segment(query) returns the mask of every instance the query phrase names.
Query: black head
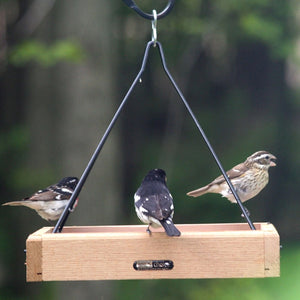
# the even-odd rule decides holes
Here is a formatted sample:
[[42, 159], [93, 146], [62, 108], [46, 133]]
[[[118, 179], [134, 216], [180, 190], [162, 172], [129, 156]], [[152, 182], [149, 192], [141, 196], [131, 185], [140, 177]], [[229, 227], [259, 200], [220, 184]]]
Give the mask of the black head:
[[77, 177], [66, 177], [64, 178], [58, 182], [57, 186], [61, 186], [61, 187], [63, 186], [68, 187], [74, 190], [79, 181]]
[[145, 177], [143, 181], [157, 181], [161, 182], [166, 183], [166, 174], [164, 170], [160, 169], [154, 169], [150, 171], [149, 171], [147, 175]]

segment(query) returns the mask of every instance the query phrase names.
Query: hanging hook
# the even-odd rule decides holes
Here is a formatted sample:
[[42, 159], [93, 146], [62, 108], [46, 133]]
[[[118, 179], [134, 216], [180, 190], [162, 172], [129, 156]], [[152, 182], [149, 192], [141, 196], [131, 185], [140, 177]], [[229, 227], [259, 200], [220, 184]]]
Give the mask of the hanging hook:
[[[126, 5], [134, 10], [141, 16], [147, 19], [154, 20], [154, 15], [143, 12], [135, 3], [133, 0], [123, 0], [123, 1]], [[164, 17], [168, 14], [169, 14], [173, 7], [175, 3], [175, 0], [169, 0], [168, 3], [167, 7], [161, 12], [158, 14], [157, 15], [157, 19], [160, 19]]]
[[156, 10], [153, 10], [153, 15], [154, 19], [150, 22], [152, 22], [152, 42], [154, 42], [153, 46], [156, 47], [157, 37], [157, 15]]

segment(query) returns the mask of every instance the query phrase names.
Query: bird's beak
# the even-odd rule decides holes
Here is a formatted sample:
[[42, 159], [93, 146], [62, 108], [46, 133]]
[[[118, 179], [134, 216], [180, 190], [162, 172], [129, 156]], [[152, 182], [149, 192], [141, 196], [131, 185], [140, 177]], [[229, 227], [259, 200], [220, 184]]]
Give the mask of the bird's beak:
[[270, 167], [271, 165], [271, 167], [276, 166], [276, 163], [273, 161], [277, 159], [274, 155], [271, 159]]

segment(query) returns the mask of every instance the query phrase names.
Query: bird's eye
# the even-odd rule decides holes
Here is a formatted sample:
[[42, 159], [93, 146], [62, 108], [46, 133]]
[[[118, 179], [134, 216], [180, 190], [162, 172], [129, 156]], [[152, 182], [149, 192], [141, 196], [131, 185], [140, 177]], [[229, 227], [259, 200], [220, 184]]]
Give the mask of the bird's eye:
[[271, 158], [267, 155], [266, 158], [268, 160]]

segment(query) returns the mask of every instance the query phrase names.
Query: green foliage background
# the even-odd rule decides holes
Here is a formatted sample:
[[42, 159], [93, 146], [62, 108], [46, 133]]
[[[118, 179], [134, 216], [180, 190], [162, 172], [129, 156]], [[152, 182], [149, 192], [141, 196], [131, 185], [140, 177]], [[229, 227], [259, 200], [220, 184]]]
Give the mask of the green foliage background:
[[[299, 186], [299, 86], [291, 86], [287, 78], [289, 64], [298, 69], [297, 43], [299, 34], [296, 12], [300, 7], [297, 1], [271, 0], [214, 0], [177, 0], [174, 9], [168, 17], [158, 21], [158, 40], [162, 43], [169, 68], [182, 90], [225, 168], [229, 169], [257, 150], [268, 150], [278, 157], [278, 166], [270, 171], [270, 182], [263, 192], [247, 205], [254, 221], [270, 221], [278, 229], [283, 247], [281, 261], [281, 278], [249, 279], [123, 281], [116, 283], [114, 299], [236, 299], [298, 299], [300, 270], [299, 211], [300, 207], [297, 190]], [[123, 181], [122, 224], [138, 224], [132, 203], [132, 196], [147, 170], [157, 167], [163, 168], [167, 171], [169, 187], [175, 199], [175, 223], [206, 223], [241, 222], [239, 209], [215, 194], [195, 199], [185, 197], [186, 192], [202, 185], [219, 175], [219, 171], [196, 128], [164, 74], [156, 49], [152, 49], [149, 64], [141, 84], [137, 87], [116, 128], [121, 134], [122, 177]], [[22, 102], [22, 84], [16, 79], [26, 75], [27, 67], [33, 65], [51, 70], [52, 66], [68, 63], [80, 64], [89, 56], [89, 49], [84, 49], [79, 40], [41, 41], [31, 37], [21, 37], [14, 33], [15, 21], [8, 24], [8, 40], [5, 48], [2, 43], [0, 98], [0, 183], [1, 201], [13, 199], [22, 194], [30, 193], [38, 186], [45, 186], [56, 176], [55, 169], [39, 170], [30, 168], [25, 162], [30, 150], [27, 145], [31, 134], [22, 115], [26, 103]], [[112, 32], [116, 41], [116, 70], [118, 87], [115, 105], [119, 104], [139, 69], [146, 41], [150, 39], [150, 22], [139, 17], [120, 1], [115, 1], [115, 10], [110, 20], [118, 24], [118, 32]], [[18, 293], [14, 287], [14, 276], [10, 275], [3, 279], [0, 289], [0, 299], [25, 299], [28, 294], [37, 299], [55, 299], [55, 284], [45, 284], [35, 286], [18, 283]], [[23, 234], [17, 227], [10, 230], [4, 226], [12, 219], [18, 219], [17, 213], [8, 214], [1, 208], [0, 213], [1, 225], [0, 235], [1, 269], [6, 270], [14, 263], [14, 257], [10, 257], [10, 249], [16, 246], [11, 236]], [[164, 6], [164, 2], [146, 0], [141, 4], [137, 2], [145, 11], [152, 11], [154, 2], [159, 12]], [[0, 8], [7, 11], [7, 3], [20, 5], [21, 1], [7, 0], [1, 4]], [[17, 84], [19, 92], [7, 92], [7, 85]], [[24, 1], [21, 11], [30, 5], [30, 1]]]

